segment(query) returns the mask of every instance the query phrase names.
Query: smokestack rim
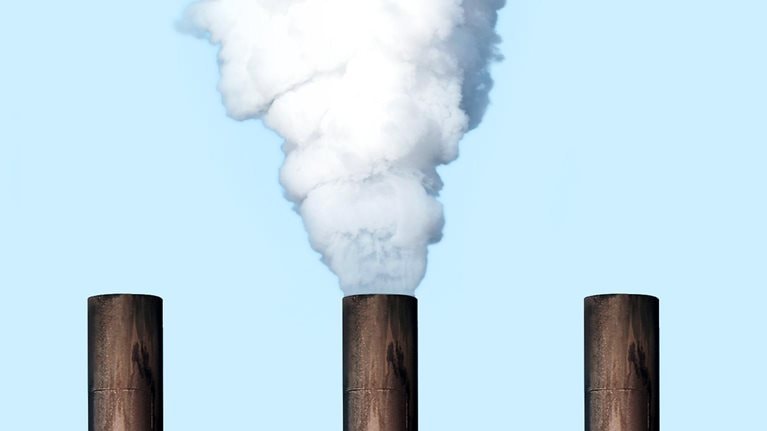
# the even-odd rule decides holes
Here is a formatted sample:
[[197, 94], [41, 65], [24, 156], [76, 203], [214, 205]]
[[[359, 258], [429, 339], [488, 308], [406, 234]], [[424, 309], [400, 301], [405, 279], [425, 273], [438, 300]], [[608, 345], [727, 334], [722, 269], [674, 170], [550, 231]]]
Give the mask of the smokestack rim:
[[162, 302], [163, 298], [159, 296], [151, 294], [122, 293], [110, 293], [108, 294], [102, 294], [90, 296], [88, 298], [88, 302], [100, 300], [104, 300], [116, 298], [126, 297], [139, 298], [151, 300], [158, 300]]
[[653, 295], [645, 294], [623, 293], [609, 293], [607, 294], [599, 294], [587, 296], [584, 298], [584, 302], [590, 302], [603, 300], [607, 300], [613, 298], [631, 298], [642, 299], [656, 302], [660, 301], [659, 297]]

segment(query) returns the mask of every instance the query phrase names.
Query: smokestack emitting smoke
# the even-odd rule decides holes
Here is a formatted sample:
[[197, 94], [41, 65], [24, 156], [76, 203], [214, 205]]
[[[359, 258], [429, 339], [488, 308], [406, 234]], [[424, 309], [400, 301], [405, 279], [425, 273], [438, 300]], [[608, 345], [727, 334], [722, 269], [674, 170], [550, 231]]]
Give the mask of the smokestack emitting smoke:
[[435, 168], [456, 159], [460, 137], [479, 123], [487, 106], [492, 81], [488, 69], [490, 62], [500, 58], [495, 48], [499, 40], [494, 28], [503, 0], [201, 0], [189, 6], [181, 28], [209, 38], [212, 43], [218, 44], [221, 76], [219, 88], [229, 115], [236, 119], [262, 118], [265, 124], [283, 137], [285, 158], [279, 180], [304, 221], [312, 247], [322, 254], [322, 259], [339, 278], [344, 294], [383, 293], [412, 294], [426, 272], [427, 246], [440, 240], [444, 220], [442, 207], [436, 198], [443, 184]]
[[404, 295], [383, 295], [349, 295], [343, 299], [343, 431], [418, 431], [417, 339], [417, 301], [415, 297]]
[[162, 308], [162, 298], [146, 295], [117, 294], [88, 297], [88, 375], [89, 431], [163, 431]]
[[653, 296], [616, 294], [586, 297], [584, 303], [585, 365], [585, 431], [659, 431], [659, 299]]

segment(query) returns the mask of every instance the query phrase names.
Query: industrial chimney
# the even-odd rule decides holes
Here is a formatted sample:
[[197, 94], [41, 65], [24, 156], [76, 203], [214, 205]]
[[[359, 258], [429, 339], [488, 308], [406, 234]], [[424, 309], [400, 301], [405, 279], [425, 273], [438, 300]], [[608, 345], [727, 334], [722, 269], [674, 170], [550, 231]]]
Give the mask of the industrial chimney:
[[417, 405], [417, 301], [415, 297], [404, 295], [372, 294], [348, 296], [343, 299], [343, 431], [418, 431]]
[[586, 297], [584, 303], [585, 363], [585, 431], [659, 431], [659, 300], [654, 296], [622, 294], [610, 294]]
[[92, 296], [88, 300], [88, 373], [89, 431], [163, 431], [162, 341], [162, 299], [157, 296], [125, 294]]

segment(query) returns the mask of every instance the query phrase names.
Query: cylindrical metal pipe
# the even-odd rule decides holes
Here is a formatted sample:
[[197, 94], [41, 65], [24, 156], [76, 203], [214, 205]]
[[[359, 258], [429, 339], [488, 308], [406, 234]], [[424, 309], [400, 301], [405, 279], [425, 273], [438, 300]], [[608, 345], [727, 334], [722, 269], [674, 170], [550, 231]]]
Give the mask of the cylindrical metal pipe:
[[584, 303], [585, 364], [585, 431], [659, 431], [659, 299], [653, 296], [624, 294], [610, 294], [586, 297]]
[[413, 296], [376, 294], [348, 296], [343, 299], [343, 431], [418, 431], [417, 407], [417, 300]]
[[95, 296], [88, 298], [88, 385], [89, 407], [89, 431], [163, 431], [162, 343], [162, 299], [157, 296], [125, 294]]

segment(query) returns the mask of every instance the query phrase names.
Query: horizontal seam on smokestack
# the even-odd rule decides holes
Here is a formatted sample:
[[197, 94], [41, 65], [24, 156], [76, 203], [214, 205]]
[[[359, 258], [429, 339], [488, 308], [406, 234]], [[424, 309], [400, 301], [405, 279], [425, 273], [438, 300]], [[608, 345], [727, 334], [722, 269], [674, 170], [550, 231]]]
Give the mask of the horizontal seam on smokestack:
[[91, 389], [90, 392], [150, 392], [152, 391], [147, 389], [131, 388], [103, 388], [101, 389]]
[[387, 388], [355, 388], [353, 389], [346, 389], [346, 392], [405, 392], [405, 390], [403, 389]]
[[602, 388], [598, 389], [589, 389], [586, 391], [590, 393], [593, 392], [628, 392], [633, 391], [646, 392], [646, 389], [632, 388]]

